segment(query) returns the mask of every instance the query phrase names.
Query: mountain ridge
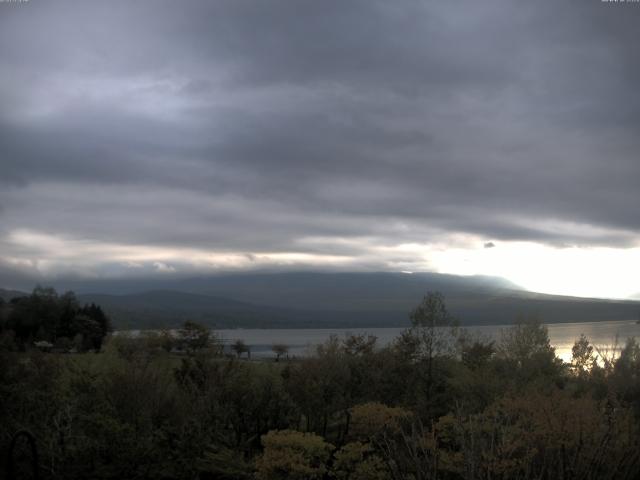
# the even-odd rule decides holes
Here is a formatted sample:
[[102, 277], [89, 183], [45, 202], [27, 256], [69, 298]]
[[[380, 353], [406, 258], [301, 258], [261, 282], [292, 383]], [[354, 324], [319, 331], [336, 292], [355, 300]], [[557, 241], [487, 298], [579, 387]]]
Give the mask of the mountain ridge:
[[85, 282], [81, 285], [53, 284], [59, 291], [74, 289], [81, 303], [99, 303], [112, 317], [117, 328], [148, 328], [175, 327], [185, 320], [193, 320], [221, 328], [283, 328], [396, 327], [409, 325], [408, 315], [427, 291], [441, 291], [450, 310], [464, 325], [509, 324], [521, 317], [538, 317], [543, 322], [552, 323], [609, 320], [636, 320], [640, 311], [640, 302], [631, 300], [612, 300], [552, 295], [526, 291], [514, 284], [498, 277], [469, 277], [431, 273], [386, 273], [382, 272], [330, 273], [309, 272], [261, 273], [242, 273], [152, 282], [154, 288], [136, 291], [135, 284], [108, 285], [103, 289], [100, 282]]

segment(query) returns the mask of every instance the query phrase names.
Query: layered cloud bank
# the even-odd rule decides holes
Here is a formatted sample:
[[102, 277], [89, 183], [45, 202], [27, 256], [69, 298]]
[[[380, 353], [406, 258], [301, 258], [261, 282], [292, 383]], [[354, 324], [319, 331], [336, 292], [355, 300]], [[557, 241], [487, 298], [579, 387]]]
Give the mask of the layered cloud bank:
[[169, 275], [261, 268], [420, 270], [504, 275], [526, 287], [557, 293], [623, 297], [638, 291], [633, 278], [640, 267], [639, 236], [640, 64], [635, 60], [640, 5], [593, 2], [338, 2], [33, 2], [0, 4], [0, 163], [0, 279], [8, 285], [23, 277]]

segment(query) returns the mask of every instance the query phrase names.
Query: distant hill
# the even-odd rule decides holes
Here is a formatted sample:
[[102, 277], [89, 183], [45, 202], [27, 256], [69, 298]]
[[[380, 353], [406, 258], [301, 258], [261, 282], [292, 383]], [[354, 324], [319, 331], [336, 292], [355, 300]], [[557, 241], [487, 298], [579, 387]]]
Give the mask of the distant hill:
[[186, 320], [191, 320], [221, 328], [247, 327], [260, 328], [270, 328], [285, 327], [294, 323], [302, 326], [309, 325], [309, 316], [298, 317], [293, 313], [286, 310], [272, 307], [263, 307], [226, 298], [167, 290], [157, 290], [133, 294], [120, 295], [98, 294], [85, 294], [77, 296], [80, 303], [95, 303], [103, 307], [112, 319], [117, 328], [148, 328], [177, 327]]
[[498, 291], [515, 290], [520, 288], [501, 278], [481, 276], [460, 276], [430, 273], [307, 273], [241, 274], [189, 279], [178, 285], [179, 290], [223, 296], [249, 302], [288, 308], [358, 311], [394, 311], [400, 308], [405, 311], [415, 305], [427, 291], [439, 291], [447, 295], [487, 295]]
[[[442, 292], [451, 311], [464, 324], [508, 324], [520, 317], [535, 316], [548, 323], [636, 319], [640, 310], [640, 302], [581, 298], [541, 294], [525, 291], [502, 279], [491, 277], [467, 277], [429, 273], [404, 274], [400, 273], [255, 273], [216, 276], [167, 281], [164, 285], [168, 289], [133, 292], [118, 295], [96, 294], [79, 295], [81, 302], [96, 302], [104, 307], [119, 328], [141, 328], [177, 325], [187, 318], [223, 328], [240, 327], [246, 328], [263, 327], [276, 328], [325, 327], [408, 326], [408, 313], [428, 290]], [[117, 287], [135, 290], [135, 285], [121, 285]]]
[[14, 298], [28, 295], [27, 293], [15, 290], [11, 290], [5, 289], [0, 288], [0, 296], [3, 300], [8, 301]]

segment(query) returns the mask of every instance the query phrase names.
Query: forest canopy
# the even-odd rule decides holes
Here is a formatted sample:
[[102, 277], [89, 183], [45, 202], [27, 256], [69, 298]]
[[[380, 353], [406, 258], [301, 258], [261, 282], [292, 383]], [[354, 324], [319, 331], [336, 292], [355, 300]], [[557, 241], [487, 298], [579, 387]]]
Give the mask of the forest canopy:
[[[397, 480], [554, 479], [635, 479], [640, 472], [640, 348], [633, 338], [618, 352], [600, 352], [584, 336], [576, 340], [570, 364], [557, 358], [545, 326], [530, 320], [505, 329], [500, 340], [492, 341], [466, 333], [448, 313], [442, 296], [429, 293], [411, 314], [412, 326], [388, 346], [380, 346], [372, 335], [332, 336], [307, 357], [276, 356], [273, 360], [250, 360], [240, 347], [225, 355], [218, 336], [190, 321], [172, 337], [163, 332], [109, 336], [98, 354], [59, 355], [26, 348], [24, 353], [0, 347], [0, 454], [5, 458], [29, 459], [22, 445], [9, 452], [11, 439], [22, 430], [30, 433], [38, 447], [40, 477], [50, 479], [305, 479]], [[60, 321], [71, 296], [41, 290], [20, 303], [27, 313], [44, 304], [59, 308], [49, 319], [58, 329], [50, 330], [39, 324], [52, 341], [63, 331]]]
[[90, 350], [99, 351], [106, 336], [112, 329], [110, 320], [101, 307], [93, 303], [81, 306], [78, 301], [74, 292], [70, 291], [60, 295], [53, 288], [37, 286], [30, 295], [17, 297], [0, 304], [0, 338], [7, 348], [13, 348], [24, 350], [35, 345], [42, 349], [56, 349], [60, 351], [86, 351]]

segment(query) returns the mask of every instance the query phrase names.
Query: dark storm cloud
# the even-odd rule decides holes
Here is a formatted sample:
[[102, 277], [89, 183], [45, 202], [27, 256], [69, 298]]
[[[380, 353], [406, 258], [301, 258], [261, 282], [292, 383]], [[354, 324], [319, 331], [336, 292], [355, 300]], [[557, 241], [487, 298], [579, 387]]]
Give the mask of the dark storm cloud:
[[32, 2], [0, 4], [0, 214], [3, 257], [29, 255], [9, 240], [24, 231], [105, 244], [172, 246], [241, 253], [250, 260], [257, 251], [358, 255], [357, 242], [309, 243], [309, 239], [363, 239], [361, 256], [371, 255], [372, 245], [436, 242], [452, 234], [469, 234], [499, 240], [526, 240], [557, 245], [637, 246], [639, 217], [640, 75], [637, 48], [640, 5], [599, 2], [315, 2], [259, 1], [171, 2]]

